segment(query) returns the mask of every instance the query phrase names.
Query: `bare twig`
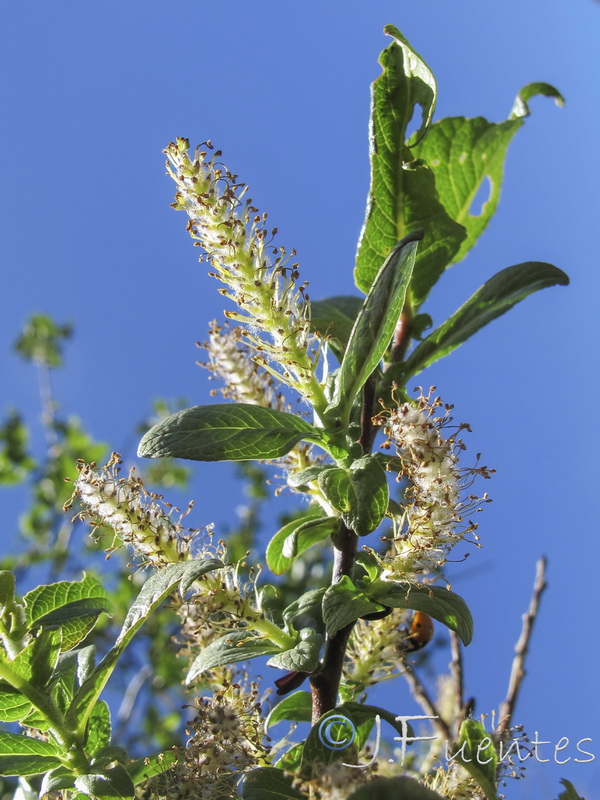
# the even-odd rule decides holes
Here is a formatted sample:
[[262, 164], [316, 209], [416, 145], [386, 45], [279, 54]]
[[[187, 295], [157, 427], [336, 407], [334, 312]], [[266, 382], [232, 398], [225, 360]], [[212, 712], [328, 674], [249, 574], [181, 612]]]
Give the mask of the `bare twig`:
[[523, 616], [523, 623], [520, 637], [515, 647], [515, 654], [512, 665], [507, 695], [500, 709], [497, 733], [500, 737], [504, 737], [509, 729], [512, 717], [518, 697], [522, 681], [525, 675], [524, 664], [528, 651], [534, 623], [539, 610], [540, 600], [542, 594], [547, 585], [546, 580], [546, 570], [547, 560], [543, 556], [537, 563], [533, 592], [528, 610]]
[[448, 725], [441, 715], [434, 702], [427, 691], [425, 687], [411, 667], [407, 664], [404, 664], [405, 670], [403, 674], [407, 681], [411, 689], [413, 696], [428, 716], [432, 717], [432, 723], [442, 737], [449, 742], [453, 741], [452, 733]]
[[146, 664], [138, 671], [133, 676], [127, 687], [117, 714], [117, 728], [114, 739], [118, 740], [123, 734], [131, 715], [136, 700], [145, 683], [152, 674], [152, 667]]
[[456, 715], [453, 725], [455, 738], [458, 738], [460, 727], [464, 719], [463, 715], [466, 708], [464, 701], [464, 680], [462, 651], [459, 637], [454, 631], [450, 631], [451, 648], [452, 658], [449, 666], [450, 670], [454, 694], [454, 706], [456, 710]]

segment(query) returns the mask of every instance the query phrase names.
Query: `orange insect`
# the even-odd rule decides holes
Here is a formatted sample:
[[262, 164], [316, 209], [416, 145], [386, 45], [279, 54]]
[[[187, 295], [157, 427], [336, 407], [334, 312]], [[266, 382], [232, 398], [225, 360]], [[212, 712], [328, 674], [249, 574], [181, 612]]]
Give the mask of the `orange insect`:
[[405, 643], [406, 651], [413, 652], [421, 649], [432, 639], [434, 632], [433, 622], [430, 616], [423, 612], [415, 610]]

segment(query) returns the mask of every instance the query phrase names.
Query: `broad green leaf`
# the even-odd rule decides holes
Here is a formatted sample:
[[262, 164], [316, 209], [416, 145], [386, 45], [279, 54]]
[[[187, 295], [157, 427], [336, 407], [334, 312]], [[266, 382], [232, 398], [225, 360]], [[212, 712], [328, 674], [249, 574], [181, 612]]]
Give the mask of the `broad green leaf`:
[[337, 518], [323, 516], [322, 511], [312, 513], [288, 523], [281, 528], [270, 541], [266, 551], [267, 565], [272, 572], [278, 575], [284, 574], [291, 566], [295, 558], [315, 544], [328, 538], [339, 525]]
[[348, 471], [339, 467], [333, 467], [320, 473], [318, 477], [319, 487], [327, 500], [340, 513], [346, 526], [360, 536], [366, 535], [376, 529], [384, 518], [387, 509], [389, 493], [386, 474], [377, 456], [368, 455], [353, 462]]
[[110, 743], [111, 737], [111, 717], [108, 705], [103, 701], [98, 701], [95, 706], [91, 714], [88, 725], [87, 740], [85, 744], [85, 750], [91, 756], [96, 756], [100, 750], [107, 747]]
[[498, 795], [496, 789], [496, 775], [498, 764], [498, 758], [491, 738], [487, 733], [481, 722], [471, 719], [465, 719], [461, 726], [458, 741], [455, 748], [457, 762], [461, 764], [475, 779], [485, 794], [486, 800], [498, 800]]
[[48, 585], [40, 586], [25, 595], [24, 600], [27, 624], [30, 629], [38, 626], [51, 627], [60, 627], [62, 632], [62, 651], [69, 650], [81, 641], [95, 625], [100, 613], [112, 613], [112, 605], [104, 588], [92, 575], [87, 575], [79, 582], [60, 582]]
[[[380, 56], [383, 73], [371, 86], [371, 134], [370, 143], [371, 181], [365, 221], [360, 235], [355, 272], [355, 282], [362, 291], [368, 292], [383, 261], [398, 241], [410, 231], [420, 228], [425, 229], [425, 237], [419, 249], [414, 275], [415, 284], [422, 285], [421, 293], [428, 282], [432, 285], [456, 253], [465, 234], [464, 228], [452, 219], [437, 198], [435, 179], [428, 165], [415, 154], [414, 143], [421, 140], [431, 120], [436, 92], [434, 77], [425, 63], [391, 25], [385, 30], [396, 39]], [[407, 128], [417, 104], [423, 109], [422, 125], [409, 146], [406, 140]]]
[[578, 794], [571, 782], [565, 779], [561, 779], [560, 783], [565, 787], [565, 791], [560, 793], [557, 800], [586, 800]]
[[354, 324], [342, 362], [336, 376], [332, 401], [329, 411], [331, 415], [338, 413], [344, 424], [348, 422], [352, 405], [359, 391], [380, 363], [391, 342], [396, 325], [404, 304], [414, 265], [417, 246], [422, 237], [422, 233], [413, 233], [406, 236], [398, 243], [394, 242], [393, 249], [386, 251], [385, 260], [377, 274]]
[[527, 102], [535, 96], [541, 95], [553, 98], [557, 106], [562, 107], [565, 103], [565, 99], [555, 87], [549, 84], [541, 82], [535, 82], [527, 85], [520, 90], [510, 115], [510, 118], [524, 118], [530, 115], [530, 110]]
[[271, 710], [265, 721], [266, 729], [284, 720], [298, 722], [310, 722], [312, 718], [312, 697], [311, 692], [305, 691], [298, 691], [285, 697], [276, 705]]
[[350, 479], [353, 491], [354, 501], [349, 512], [342, 515], [345, 523], [348, 527], [360, 536], [368, 534], [377, 528], [384, 518], [388, 504], [389, 493], [386, 473], [376, 456], [368, 455], [353, 462], [350, 468]]
[[280, 648], [269, 640], [245, 630], [229, 633], [210, 643], [196, 658], [190, 668], [186, 677], [186, 682], [189, 683], [204, 671], [215, 667], [238, 662], [261, 656], [270, 655], [280, 651]]
[[77, 776], [69, 769], [63, 766], [61, 766], [47, 772], [42, 779], [39, 796], [44, 798], [51, 792], [55, 792], [64, 789], [70, 789], [74, 787], [74, 783]]
[[279, 650], [275, 655], [271, 657], [267, 663], [270, 666], [290, 671], [312, 672], [317, 668], [319, 661], [319, 655], [323, 642], [323, 638], [321, 635], [310, 628], [305, 628], [300, 633], [300, 640], [294, 647], [283, 651]]
[[[556, 90], [546, 84], [530, 84], [521, 93], [513, 111], [512, 118], [502, 123], [491, 122], [481, 117], [470, 119], [459, 117], [444, 118], [430, 127], [427, 137], [414, 148], [415, 155], [427, 162], [435, 176], [435, 184], [440, 202], [453, 220], [465, 228], [467, 235], [451, 262], [460, 261], [473, 246], [487, 225], [497, 206], [500, 194], [507, 148], [515, 133], [523, 124], [524, 109], [528, 112], [526, 103], [534, 94], [545, 93], [560, 97]], [[415, 274], [415, 301], [418, 306], [424, 299], [435, 280], [421, 280], [423, 276]], [[489, 182], [489, 197], [480, 209], [472, 209], [472, 204], [487, 178]]]
[[293, 776], [285, 774], [282, 769], [270, 767], [264, 767], [253, 770], [245, 777], [242, 788], [242, 800], [306, 800], [307, 796], [292, 787]]
[[353, 583], [349, 576], [344, 575], [337, 583], [331, 585], [326, 591], [323, 598], [323, 615], [328, 636], [332, 637], [347, 625], [355, 621], [364, 615], [385, 610], [383, 605], [373, 600]]
[[136, 786], [153, 777], [169, 770], [178, 762], [179, 756], [176, 750], [167, 750], [166, 752], [153, 755], [135, 760], [126, 766], [126, 768], [135, 786]]
[[119, 658], [134, 636], [148, 618], [174, 590], [178, 586], [182, 595], [188, 590], [191, 584], [205, 573], [222, 567], [223, 563], [216, 559], [199, 559], [170, 565], [159, 570], [147, 580], [128, 612], [116, 642], [99, 664], [83, 682], [75, 697], [66, 720], [72, 729], [76, 724], [78, 732], [82, 734], [86, 730], [89, 717]]
[[77, 789], [92, 798], [125, 798], [129, 799], [134, 797], [135, 789], [132, 779], [123, 765], [117, 765], [109, 769], [98, 771], [97, 773], [78, 776], [75, 781], [75, 785]]
[[326, 588], [312, 589], [303, 594], [289, 605], [283, 612], [283, 619], [288, 629], [291, 630], [295, 621], [302, 618], [311, 617], [314, 623], [313, 627], [318, 628], [321, 623], [321, 613], [322, 601]]
[[323, 300], [311, 301], [311, 329], [316, 332], [322, 337], [327, 339], [337, 358], [341, 362], [344, 353], [357, 316], [363, 305], [363, 299], [352, 296], [337, 296]]
[[197, 406], [178, 412], [161, 421], [143, 436], [138, 448], [138, 456], [147, 458], [172, 457], [203, 461], [269, 459], [280, 458], [302, 439], [321, 440], [321, 433], [302, 417], [251, 404], [241, 403]]
[[23, 776], [41, 774], [60, 765], [58, 748], [51, 743], [21, 735], [0, 731], [0, 775], [11, 776]]
[[472, 641], [473, 628], [473, 620], [467, 605], [460, 596], [442, 587], [383, 580], [377, 580], [365, 587], [365, 593], [373, 601], [389, 607], [410, 609], [424, 612], [456, 632], [466, 646]]
[[442, 796], [420, 783], [414, 778], [404, 776], [391, 778], [377, 778], [371, 781], [349, 796], [346, 800], [372, 800], [376, 798], [380, 800], [422, 800], [444, 800]]
[[555, 285], [567, 285], [569, 281], [568, 276], [558, 268], [543, 262], [527, 262], [504, 269], [489, 280], [445, 322], [434, 331], [418, 345], [402, 367], [404, 381], [452, 351], [488, 323], [505, 313], [517, 303], [535, 291]]
[[4, 681], [0, 681], [0, 719], [4, 722], [15, 722], [24, 719], [31, 711], [33, 707], [30, 701], [19, 691]]
[[311, 729], [303, 746], [300, 770], [300, 775], [306, 779], [313, 777], [317, 773], [321, 771], [323, 767], [338, 761], [354, 765], [358, 764], [358, 748], [356, 744], [356, 727], [352, 721], [337, 708], [323, 715]]

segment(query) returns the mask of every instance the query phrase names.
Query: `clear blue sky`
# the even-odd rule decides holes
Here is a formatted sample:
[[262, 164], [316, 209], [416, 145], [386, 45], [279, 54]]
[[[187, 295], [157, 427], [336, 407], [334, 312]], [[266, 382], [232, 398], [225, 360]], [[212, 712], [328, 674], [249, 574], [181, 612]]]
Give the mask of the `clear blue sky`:
[[[444, 277], [427, 309], [439, 322], [499, 268], [528, 260], [548, 260], [570, 273], [573, 285], [535, 295], [424, 375], [456, 409], [455, 417], [473, 425], [470, 449], [498, 471], [489, 489], [495, 500], [480, 517], [483, 550], [473, 554], [453, 585], [473, 607], [477, 637], [467, 652], [466, 676], [479, 713], [497, 706], [503, 697], [520, 620], [528, 602], [537, 557], [544, 552], [549, 558], [549, 586], [535, 633], [524, 692], [515, 717], [530, 734], [548, 740], [593, 738], [594, 763], [531, 767], [528, 781], [507, 787], [508, 798], [555, 798], [560, 776], [569, 777], [589, 800], [600, 796], [600, 727], [598, 720], [598, 588], [597, 457], [598, 245], [600, 4], [591, 0], [525, 0], [406, 3], [395, 0], [206, 3], [201, 0], [22, 3], [4, 4], [0, 24], [3, 284], [0, 320], [0, 410], [17, 406], [37, 415], [35, 375], [10, 352], [10, 345], [29, 313], [36, 310], [75, 324], [76, 338], [68, 350], [68, 365], [55, 380], [64, 411], [79, 414], [93, 434], [118, 450], [154, 396], [186, 397], [191, 404], [208, 402], [206, 375], [194, 365], [209, 319], [221, 316], [222, 304], [185, 232], [185, 219], [171, 210], [172, 185], [164, 175], [162, 148], [178, 134], [198, 143], [210, 137], [279, 231], [282, 243], [296, 248], [313, 297], [354, 292], [351, 270], [368, 184], [367, 127], [370, 82], [379, 74], [377, 55], [387, 42], [381, 31], [388, 21], [397, 25], [436, 72], [440, 93], [437, 114], [505, 118], [520, 87], [534, 80], [554, 83], [568, 99], [564, 110], [541, 98], [533, 102], [533, 114], [510, 147], [500, 211], [469, 258]], [[238, 499], [228, 466], [199, 466], [195, 523], [222, 522]]]

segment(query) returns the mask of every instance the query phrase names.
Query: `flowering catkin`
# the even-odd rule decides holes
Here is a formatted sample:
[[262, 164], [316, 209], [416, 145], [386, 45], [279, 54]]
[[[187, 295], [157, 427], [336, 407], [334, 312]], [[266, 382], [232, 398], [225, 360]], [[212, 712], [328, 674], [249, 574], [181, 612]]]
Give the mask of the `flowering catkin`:
[[190, 559], [190, 535], [184, 533], [180, 520], [173, 520], [172, 513], [177, 510], [160, 503], [160, 496], [146, 491], [140, 478], [135, 476], [132, 470], [127, 477], [120, 476], [120, 456], [114, 452], [107, 465], [97, 470], [95, 464], [78, 463], [79, 475], [75, 483], [73, 497], [66, 507], [71, 505], [73, 498], [78, 496], [84, 509], [82, 515], [91, 517], [96, 527], [110, 530], [114, 533], [115, 539], [130, 547], [143, 562], [157, 568]]
[[475, 474], [488, 479], [493, 471], [485, 467], [459, 468], [459, 454], [466, 447], [458, 435], [462, 430], [471, 430], [467, 424], [458, 425], [450, 436], [445, 437], [442, 430], [452, 422], [449, 414], [452, 406], [446, 406], [441, 416], [436, 413], [442, 405], [441, 398], [431, 398], [432, 387], [428, 396], [421, 394], [414, 403], [404, 402], [390, 412], [379, 415], [375, 421], [382, 426], [388, 437], [384, 447], [394, 444], [401, 463], [398, 479], [408, 479], [403, 516], [395, 520], [397, 528], [389, 550], [380, 560], [389, 577], [406, 578], [417, 573], [426, 573], [436, 570], [444, 564], [448, 553], [455, 544], [477, 528], [477, 523], [464, 521], [464, 514], [479, 511], [482, 503], [489, 501], [487, 496], [465, 495], [465, 490], [471, 485]]
[[310, 306], [305, 284], [298, 285], [298, 264], [289, 262], [295, 251], [288, 254], [284, 248], [272, 244], [277, 228], [269, 232], [265, 226], [267, 214], [260, 214], [246, 195], [247, 187], [219, 161], [220, 150], [209, 156], [210, 142], [205, 143], [207, 150], [196, 149], [192, 160], [188, 154], [189, 143], [187, 139], [179, 138], [164, 150], [168, 158], [167, 169], [179, 188], [173, 208], [186, 211], [189, 217], [188, 231], [205, 252], [205, 258], [215, 271], [211, 273], [228, 287], [219, 291], [238, 305], [239, 312], [225, 312], [228, 318], [247, 325], [244, 334], [256, 351], [255, 359], [282, 382], [294, 388], [318, 409], [323, 409], [326, 404], [322, 388], [315, 376], [321, 342], [310, 329]]

